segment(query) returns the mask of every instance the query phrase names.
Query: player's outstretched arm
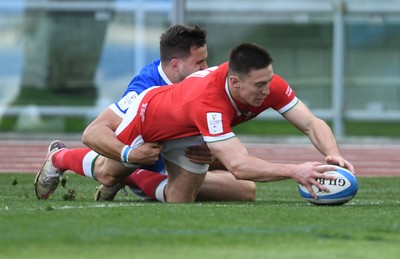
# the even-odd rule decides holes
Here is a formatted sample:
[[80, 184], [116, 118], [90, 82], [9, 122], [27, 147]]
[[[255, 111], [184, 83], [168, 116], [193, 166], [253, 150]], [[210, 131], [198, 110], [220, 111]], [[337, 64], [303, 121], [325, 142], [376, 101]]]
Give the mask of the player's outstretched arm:
[[218, 157], [219, 159], [237, 179], [265, 182], [287, 179], [291, 178], [300, 184], [304, 185], [315, 198], [316, 195], [310, 186], [314, 185], [322, 190], [330, 192], [328, 189], [317, 182], [316, 178], [320, 178], [332, 180], [335, 178], [321, 173], [330, 170], [335, 170], [335, 167], [330, 165], [325, 165], [319, 162], [308, 162], [300, 164], [271, 163], [255, 157], [249, 156], [245, 147], [238, 138], [236, 137], [223, 141], [207, 143], [212, 153]]
[[326, 122], [313, 115], [309, 109], [299, 100], [298, 104], [286, 113], [285, 112], [284, 117], [305, 134], [308, 136], [311, 141], [318, 151], [326, 157], [325, 161], [331, 164], [335, 164], [348, 169], [354, 173], [355, 173], [353, 165], [342, 157], [336, 140], [331, 129]]

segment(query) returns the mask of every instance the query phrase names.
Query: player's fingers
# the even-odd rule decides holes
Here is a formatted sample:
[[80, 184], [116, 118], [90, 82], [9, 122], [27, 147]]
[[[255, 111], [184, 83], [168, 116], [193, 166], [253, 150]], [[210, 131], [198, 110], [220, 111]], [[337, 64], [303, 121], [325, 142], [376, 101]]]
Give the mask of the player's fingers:
[[193, 162], [194, 163], [207, 164], [211, 164], [213, 161], [213, 159], [209, 157], [205, 157], [201, 158], [197, 157], [196, 158], [192, 157], [188, 157], [189, 161]]
[[199, 146], [190, 146], [185, 149], [188, 151], [196, 151], [203, 150], [205, 149]]
[[317, 166], [317, 170], [319, 173], [323, 173], [327, 171], [335, 171], [336, 169], [337, 168], [333, 165], [326, 165], [322, 164], [322, 165]]
[[354, 174], [356, 174], [355, 171], [355, 170], [352, 164], [346, 160], [344, 160], [344, 166], [342, 167], [346, 168]]
[[314, 190], [311, 185], [307, 185], [306, 187], [310, 194], [314, 199], [317, 199], [317, 196], [315, 192], [314, 191]]
[[192, 146], [187, 147], [186, 150], [201, 151], [210, 152], [210, 151], [207, 145], [203, 144], [202, 145], [198, 145]]
[[318, 174], [316, 177], [316, 179], [320, 178], [318, 179], [331, 180], [335, 180], [338, 178], [334, 175], [326, 174]]
[[189, 159], [189, 161], [193, 163], [204, 164], [208, 164], [208, 161], [193, 159]]
[[310, 163], [314, 166], [318, 166], [325, 165], [323, 163], [316, 161]]
[[211, 152], [208, 150], [192, 150], [186, 149], [185, 152], [185, 154], [195, 156], [211, 156]]
[[316, 181], [312, 181], [312, 184], [320, 190], [328, 193], [330, 192], [330, 189], [327, 187], [321, 184], [320, 182]]

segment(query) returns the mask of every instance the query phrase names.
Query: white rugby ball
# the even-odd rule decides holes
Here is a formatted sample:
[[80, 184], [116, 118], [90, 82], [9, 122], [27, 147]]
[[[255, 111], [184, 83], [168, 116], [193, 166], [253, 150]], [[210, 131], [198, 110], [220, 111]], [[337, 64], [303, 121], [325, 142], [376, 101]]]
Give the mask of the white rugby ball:
[[336, 171], [329, 171], [322, 173], [336, 176], [336, 180], [329, 180], [318, 178], [317, 179], [320, 183], [328, 188], [331, 192], [326, 192], [319, 190], [314, 184], [312, 187], [314, 191], [317, 195], [317, 199], [314, 199], [309, 192], [307, 188], [299, 184], [298, 188], [299, 194], [309, 202], [316, 205], [341, 205], [346, 203], [355, 197], [358, 190], [358, 183], [357, 179], [349, 170], [336, 166]]

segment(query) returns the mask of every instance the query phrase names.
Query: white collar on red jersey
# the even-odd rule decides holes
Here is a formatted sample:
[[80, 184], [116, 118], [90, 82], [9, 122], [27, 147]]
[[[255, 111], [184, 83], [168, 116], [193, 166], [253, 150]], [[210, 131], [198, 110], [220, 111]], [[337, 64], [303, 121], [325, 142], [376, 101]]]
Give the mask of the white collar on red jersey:
[[230, 91], [229, 87], [228, 78], [226, 78], [225, 90], [230, 100], [232, 105], [235, 109], [237, 113], [237, 116], [240, 116], [241, 114], [242, 113], [240, 109], [235, 102], [233, 97]]

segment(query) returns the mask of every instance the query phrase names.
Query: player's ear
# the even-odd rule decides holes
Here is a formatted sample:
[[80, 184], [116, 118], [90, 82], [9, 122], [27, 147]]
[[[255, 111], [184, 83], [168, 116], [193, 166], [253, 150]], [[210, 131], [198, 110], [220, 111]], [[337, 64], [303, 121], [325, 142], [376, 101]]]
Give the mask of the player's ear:
[[240, 80], [237, 76], [233, 75], [229, 76], [229, 81], [232, 87], [237, 88], [239, 88], [240, 84]]
[[181, 61], [180, 59], [175, 58], [170, 61], [170, 66], [173, 71], [180, 71]]

